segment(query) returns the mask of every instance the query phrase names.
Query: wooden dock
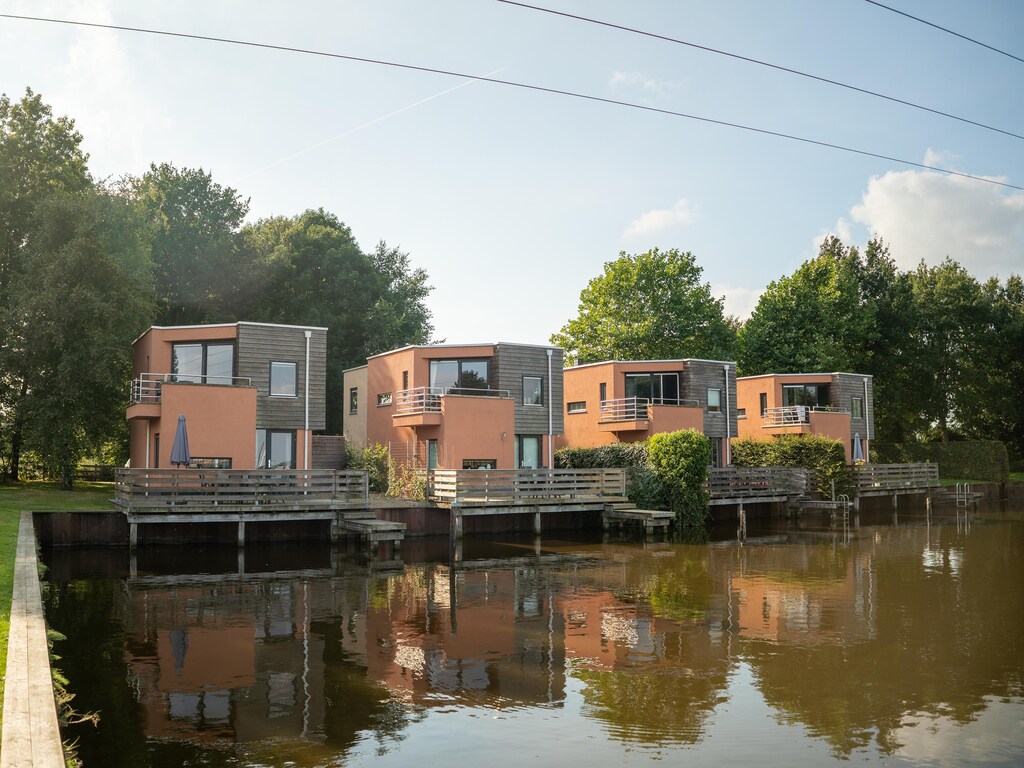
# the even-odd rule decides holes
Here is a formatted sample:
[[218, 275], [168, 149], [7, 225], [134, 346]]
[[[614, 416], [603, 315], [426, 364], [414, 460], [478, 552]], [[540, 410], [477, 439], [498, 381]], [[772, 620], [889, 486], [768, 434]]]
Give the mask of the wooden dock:
[[405, 524], [378, 520], [369, 505], [368, 475], [363, 471], [325, 470], [213, 470], [191, 469], [119, 469], [116, 474], [114, 503], [125, 513], [129, 526], [130, 547], [135, 548], [138, 542], [138, 526], [152, 524], [193, 523], [234, 523], [237, 527], [237, 544], [244, 547], [246, 525], [250, 523], [315, 520], [329, 521], [333, 537], [347, 531], [357, 533], [372, 545], [385, 541], [400, 542], [404, 536]]

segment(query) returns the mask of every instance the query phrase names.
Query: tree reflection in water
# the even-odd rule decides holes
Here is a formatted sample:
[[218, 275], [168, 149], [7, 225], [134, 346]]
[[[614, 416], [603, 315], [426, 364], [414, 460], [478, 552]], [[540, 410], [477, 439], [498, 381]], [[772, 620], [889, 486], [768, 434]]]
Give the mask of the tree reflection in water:
[[[236, 573], [88, 578], [63, 564], [46, 594], [49, 623], [68, 637], [57, 650], [80, 709], [101, 711], [100, 727], [76, 729], [87, 765], [318, 765], [353, 759], [412, 760], [425, 739], [435, 746], [460, 713], [500, 713], [495, 722], [522, 717], [578, 764], [599, 764], [609, 751], [657, 746], [662, 757], [681, 747], [723, 756], [718, 727], [730, 722], [738, 677], [754, 681], [749, 690], [782, 726], [756, 738], [827, 746], [835, 759], [860, 755], [904, 759], [919, 741], [913, 728], [957, 729], [1024, 691], [1024, 525], [1016, 521], [972, 524], [969, 534], [950, 525], [908, 525], [859, 530], [850, 540], [827, 532], [784, 531], [759, 543], [552, 544], [540, 554], [466, 560], [456, 565], [426, 561], [384, 571], [342, 558], [251, 577]], [[511, 724], [488, 735], [511, 760], [522, 734]], [[596, 732], [603, 737], [587, 743], [571, 741], [576, 733]]]

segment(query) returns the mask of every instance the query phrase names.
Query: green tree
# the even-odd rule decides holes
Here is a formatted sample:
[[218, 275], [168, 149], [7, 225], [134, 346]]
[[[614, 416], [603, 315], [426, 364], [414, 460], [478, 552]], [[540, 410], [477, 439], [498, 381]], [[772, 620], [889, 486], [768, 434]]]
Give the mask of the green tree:
[[849, 371], [854, 369], [854, 351], [869, 337], [870, 316], [862, 307], [858, 274], [858, 254], [855, 248], [845, 248], [837, 238], [831, 236], [823, 242], [817, 257], [804, 263], [793, 275], [772, 282], [761, 296], [755, 309], [739, 333], [739, 366], [741, 375], [819, 371]]
[[145, 226], [132, 206], [124, 200], [101, 191], [58, 194], [36, 206], [36, 227], [28, 232], [25, 267], [12, 285], [8, 317], [26, 387], [21, 409], [27, 445], [41, 456], [50, 474], [60, 478], [62, 488], [71, 489], [75, 466], [86, 451], [97, 450], [124, 421], [123, 405], [131, 371], [131, 342], [148, 324], [152, 307], [151, 267]]
[[241, 230], [247, 262], [263, 275], [263, 290], [250, 309], [252, 320], [327, 327], [327, 432], [340, 434], [342, 402], [342, 370], [364, 361], [366, 319], [380, 295], [379, 280], [371, 259], [361, 251], [350, 230], [333, 214], [320, 209], [307, 211], [299, 216], [263, 219]]
[[675, 359], [682, 358], [731, 359], [735, 336], [734, 329], [724, 316], [722, 300], [714, 297], [708, 284], [701, 282], [702, 270], [691, 253], [673, 249], [665, 251], [653, 250], [633, 256], [622, 252], [617, 260], [605, 263], [603, 274], [593, 278], [581, 293], [577, 316], [551, 336], [551, 341], [565, 348], [567, 365], [611, 359]]
[[915, 319], [912, 341], [926, 364], [919, 369], [914, 395], [923, 424], [934, 425], [938, 438], [949, 441], [954, 428], [961, 430], [967, 425], [964, 418], [974, 410], [972, 400], [984, 396], [988, 389], [986, 356], [995, 343], [992, 297], [986, 296], [979, 282], [958, 263], [948, 257], [941, 263], [931, 268], [922, 262], [911, 276]]
[[432, 314], [426, 305], [426, 299], [432, 289], [428, 282], [428, 275], [423, 268], [411, 268], [408, 254], [396, 248], [389, 248], [384, 241], [380, 241], [370, 258], [377, 277], [379, 295], [365, 317], [364, 329], [365, 339], [363, 351], [364, 357], [383, 352], [400, 345], [429, 343], [433, 329], [431, 322]]
[[[21, 275], [25, 260], [25, 243], [39, 204], [48, 196], [61, 191], [77, 191], [89, 188], [92, 182], [87, 169], [87, 155], [81, 151], [82, 135], [74, 128], [74, 121], [66, 117], [54, 117], [50, 106], [44, 103], [40, 96], [27, 89], [24, 98], [14, 103], [5, 95], [0, 95], [0, 313], [11, 306], [11, 284]], [[21, 368], [16, 339], [9, 332], [17, 329], [8, 322], [0, 322], [0, 454], [7, 454], [7, 475], [16, 481], [19, 477], [23, 432], [23, 400], [27, 392], [26, 372]]]
[[248, 211], [248, 202], [234, 189], [215, 183], [211, 174], [200, 169], [180, 169], [164, 163], [154, 165], [141, 177], [123, 179], [121, 188], [137, 202], [153, 225], [152, 245], [157, 307], [156, 324], [169, 325], [231, 321], [255, 299], [253, 268], [238, 252], [238, 232]]

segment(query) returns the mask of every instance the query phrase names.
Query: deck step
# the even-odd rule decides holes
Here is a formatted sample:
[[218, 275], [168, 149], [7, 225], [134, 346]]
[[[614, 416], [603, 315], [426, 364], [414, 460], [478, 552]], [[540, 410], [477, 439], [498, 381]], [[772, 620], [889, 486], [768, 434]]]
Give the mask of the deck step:
[[672, 522], [675, 516], [672, 511], [664, 510], [650, 510], [640, 509], [632, 504], [615, 503], [608, 506], [603, 514], [603, 521], [606, 527], [610, 524], [623, 524], [629, 522], [639, 522], [648, 530], [656, 528], [667, 528]]
[[360, 534], [370, 541], [403, 541], [406, 528], [405, 523], [382, 520], [368, 517], [364, 518], [357, 518], [347, 517], [339, 520], [337, 524], [340, 529]]

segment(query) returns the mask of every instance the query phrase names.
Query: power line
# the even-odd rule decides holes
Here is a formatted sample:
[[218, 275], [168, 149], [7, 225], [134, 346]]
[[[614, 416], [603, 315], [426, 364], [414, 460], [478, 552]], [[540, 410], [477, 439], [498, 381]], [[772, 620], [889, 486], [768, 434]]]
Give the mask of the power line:
[[610, 28], [681, 45], [769, 68], [843, 88], [941, 116], [1005, 135], [1024, 140], [1023, 135], [906, 100], [803, 71], [719, 49], [643, 30], [593, 18], [511, 0], [498, 0], [498, 2]]
[[932, 27], [995, 52], [1024, 63], [1024, 58], [1015, 55], [942, 26], [873, 0], [865, 0], [876, 6]]
[[538, 85], [424, 66], [289, 46], [171, 31], [61, 19], [0, 13], [0, 18], [5, 18], [131, 32], [305, 54], [407, 70], [455, 77], [618, 106], [742, 130], [888, 161], [987, 183], [1007, 188], [1024, 191], [1024, 187], [993, 179], [950, 170], [899, 158], [781, 132], [645, 105]]

